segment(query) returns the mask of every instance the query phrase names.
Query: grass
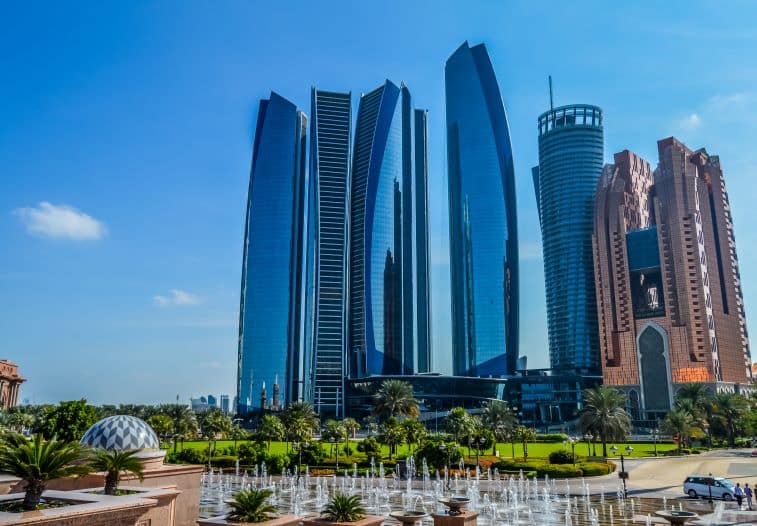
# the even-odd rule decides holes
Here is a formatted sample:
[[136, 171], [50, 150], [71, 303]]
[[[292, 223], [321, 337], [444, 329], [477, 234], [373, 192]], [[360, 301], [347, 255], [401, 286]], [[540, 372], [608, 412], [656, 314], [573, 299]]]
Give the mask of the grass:
[[[528, 458], [548, 458], [549, 454], [555, 451], [571, 451], [570, 446], [562, 443], [528, 443]], [[633, 444], [608, 442], [608, 456], [614, 456], [610, 449], [614, 444], [618, 449], [618, 454], [625, 451], [626, 446], [630, 445], [634, 449], [631, 455], [625, 455], [630, 458], [647, 457], [654, 456], [654, 443]], [[499, 452], [501, 458], [512, 458], [512, 447], [510, 443], [498, 443], [496, 448]], [[185, 441], [183, 448], [192, 449], [206, 450], [208, 446], [207, 441]], [[270, 446], [270, 453], [286, 453], [287, 447], [286, 442], [272, 442]], [[587, 446], [586, 442], [576, 443], [575, 452], [578, 457], [587, 457]], [[657, 443], [657, 450], [659, 454], [676, 449], [676, 444], [670, 443]], [[216, 445], [216, 450], [224, 449], [235, 445], [233, 440], [217, 440]], [[397, 454], [392, 458], [407, 456], [410, 452], [410, 448], [404, 444], [398, 447]], [[514, 449], [516, 458], [523, 458], [523, 445], [516, 443]], [[354, 456], [363, 456], [362, 453], [357, 452], [356, 441], [350, 440], [350, 446], [354, 452]], [[382, 459], [389, 459], [389, 446], [382, 446]], [[341, 443], [339, 453], [340, 464], [348, 456], [342, 452], [345, 443]], [[323, 443], [322, 448], [328, 455], [331, 450], [330, 445]], [[490, 456], [493, 449], [481, 450], [481, 455]], [[601, 444], [595, 444], [597, 455], [602, 456]], [[462, 447], [463, 454], [468, 458], [468, 447]], [[471, 449], [470, 458], [475, 459], [475, 449]], [[179, 443], [178, 450], [183, 449]], [[334, 456], [330, 456], [330, 460], [334, 460]], [[242, 440], [236, 443], [241, 444]]]

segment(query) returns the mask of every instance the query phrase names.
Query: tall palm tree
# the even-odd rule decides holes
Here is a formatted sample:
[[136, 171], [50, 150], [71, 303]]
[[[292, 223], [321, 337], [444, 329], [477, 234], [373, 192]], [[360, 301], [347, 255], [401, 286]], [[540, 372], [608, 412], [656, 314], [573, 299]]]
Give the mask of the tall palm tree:
[[418, 405], [418, 401], [414, 398], [412, 385], [406, 382], [398, 380], [386, 380], [381, 385], [378, 390], [374, 395], [374, 412], [379, 415], [384, 415], [393, 417], [412, 416], [416, 416], [419, 414]]
[[720, 419], [726, 430], [729, 446], [733, 447], [735, 442], [736, 432], [736, 422], [744, 413], [748, 409], [749, 405], [747, 401], [743, 396], [732, 393], [719, 393], [714, 396], [713, 401], [714, 416]]
[[712, 392], [709, 386], [703, 383], [687, 383], [680, 386], [676, 394], [676, 404], [685, 404], [687, 400], [690, 405], [698, 414], [693, 416], [697, 417], [703, 414], [706, 406], [712, 398]]
[[625, 409], [625, 395], [616, 389], [603, 385], [584, 390], [584, 408], [579, 418], [579, 428], [583, 431], [594, 430], [602, 441], [603, 456], [607, 457], [607, 440], [613, 438], [621, 438], [630, 433], [631, 425], [630, 415]]
[[463, 437], [470, 435], [473, 431], [475, 424], [470, 414], [461, 407], [457, 407], [450, 410], [445, 423], [446, 430], [453, 435], [456, 443], [460, 443]]
[[342, 422], [344, 426], [348, 431], [353, 439], [356, 439], [356, 434], [360, 427], [359, 423], [353, 418], [347, 417]]
[[522, 425], [518, 425], [514, 430], [512, 435], [514, 440], [520, 441], [523, 447], [524, 456], [524, 460], [528, 460], [528, 443], [534, 441], [536, 437], [536, 431], [533, 429]]
[[141, 459], [136, 456], [138, 450], [121, 451], [115, 450], [111, 451], [103, 449], [97, 449], [92, 465], [95, 470], [106, 472], [104, 491], [105, 495], [116, 495], [120, 478], [122, 473], [129, 473], [135, 476], [142, 482], [144, 478], [143, 473], [143, 463]]
[[90, 465], [91, 453], [83, 446], [76, 442], [64, 442], [56, 439], [44, 440], [41, 434], [37, 434], [30, 440], [19, 434], [9, 434], [0, 446], [0, 471], [8, 473], [21, 479], [25, 484], [25, 494], [23, 505], [24, 510], [34, 510], [38, 505], [48, 482], [53, 479], [86, 474], [92, 471]]
[[484, 427], [493, 433], [495, 437], [492, 454], [496, 454], [496, 446], [498, 441], [503, 442], [507, 441], [511, 433], [518, 423], [517, 418], [511, 410], [506, 402], [499, 400], [491, 400], [483, 407], [483, 412], [481, 417]]
[[271, 441], [281, 440], [285, 438], [286, 431], [281, 419], [274, 415], [264, 415], [261, 420], [257, 430], [258, 436], [266, 442], [268, 451], [270, 449]]
[[320, 423], [319, 417], [309, 402], [303, 401], [292, 402], [282, 411], [281, 420], [286, 430], [285, 437], [287, 441], [287, 449], [290, 442], [302, 442], [310, 439], [314, 433], [319, 427]]
[[684, 409], [674, 409], [668, 413], [665, 419], [662, 423], [662, 428], [663, 432], [673, 435], [678, 435], [678, 453], [681, 454], [684, 442], [687, 442], [691, 434], [691, 431], [694, 426], [695, 420], [692, 414], [688, 411]]

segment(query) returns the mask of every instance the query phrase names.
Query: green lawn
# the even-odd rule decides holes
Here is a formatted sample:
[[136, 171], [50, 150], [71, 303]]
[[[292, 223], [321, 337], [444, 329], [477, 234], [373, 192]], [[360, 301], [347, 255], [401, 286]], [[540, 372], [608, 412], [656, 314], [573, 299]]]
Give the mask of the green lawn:
[[[565, 450], [570, 452], [570, 446], [562, 443], [529, 443], [528, 448], [528, 458], [547, 458], [549, 454], [555, 451]], [[654, 444], [630, 444], [634, 449], [630, 457], [643, 457], [654, 456]], [[498, 443], [497, 448], [502, 458], [510, 458], [512, 454], [512, 447], [510, 443]], [[206, 441], [184, 441], [184, 448], [206, 450], [208, 445]], [[284, 453], [288, 450], [285, 442], [272, 442], [270, 448], [271, 453]], [[576, 443], [575, 452], [578, 457], [587, 457], [587, 446], [586, 442]], [[672, 443], [657, 443], [657, 449], [659, 453], [676, 449], [676, 445]], [[615, 444], [618, 448], [618, 453], [623, 452], [628, 444], [612, 442], [608, 444], [608, 456], [613, 457], [610, 447]], [[231, 440], [218, 440], [216, 444], [216, 449], [228, 448], [235, 443]], [[516, 443], [514, 450], [516, 458], [523, 458], [523, 446]], [[403, 445], [398, 448], [398, 456], [406, 456], [409, 452], [408, 445]], [[382, 446], [383, 458], [388, 459], [389, 455], [388, 446]], [[595, 445], [597, 455], [602, 456], [601, 444]], [[490, 456], [492, 452], [491, 448], [481, 451], [482, 455]], [[328, 453], [331, 449], [329, 444], [321, 444], [324, 451]], [[468, 456], [468, 447], [462, 447], [463, 454]], [[356, 451], [356, 442], [350, 441], [352, 449]], [[471, 456], [475, 458], [475, 450], [471, 450]], [[340, 448], [340, 459], [344, 457]], [[181, 449], [181, 443], [177, 449]], [[238, 440], [238, 444], [243, 442]]]

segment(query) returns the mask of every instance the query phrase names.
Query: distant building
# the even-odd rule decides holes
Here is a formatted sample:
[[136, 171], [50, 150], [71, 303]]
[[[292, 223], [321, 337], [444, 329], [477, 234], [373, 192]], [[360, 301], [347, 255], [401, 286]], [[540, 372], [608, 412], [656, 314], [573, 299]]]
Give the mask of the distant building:
[[478, 377], [501, 377], [514, 372], [519, 354], [519, 272], [515, 179], [511, 144], [506, 113], [491, 60], [484, 43], [471, 47], [465, 42], [446, 60], [445, 81], [449, 215], [453, 373], [457, 376]]
[[551, 109], [538, 117], [539, 165], [532, 170], [542, 235], [550, 363], [552, 370], [572, 370], [582, 374], [597, 374], [601, 371], [597, 338], [598, 328], [594, 281], [592, 242], [594, 196], [603, 167], [604, 155], [602, 110], [596, 106], [584, 105], [570, 105]]
[[19, 375], [17, 365], [5, 359], [0, 359], [0, 407], [7, 410], [16, 406], [18, 401], [20, 386], [26, 379]]
[[190, 403], [192, 410], [198, 412], [207, 411], [210, 407], [208, 403], [208, 399], [204, 396], [197, 398], [190, 398]]
[[230, 399], [229, 395], [221, 395], [220, 398], [220, 408], [223, 412], [223, 413], [228, 415], [230, 412]]
[[237, 389], [239, 415], [262, 408], [266, 403], [263, 394], [263, 385], [273, 386], [277, 375], [283, 380], [282, 404], [299, 398], [298, 387], [302, 385], [300, 365], [304, 351], [303, 294], [305, 273], [303, 263], [306, 193], [306, 157], [307, 117], [293, 104], [274, 92], [260, 102], [253, 146], [244, 241], [239, 325]]
[[207, 401], [209, 408], [217, 408], [218, 406], [218, 402], [217, 398], [213, 395], [208, 395], [207, 397]]
[[708, 154], [704, 149], [693, 151], [673, 137], [658, 141], [659, 164], [654, 173], [648, 162], [628, 150], [615, 154], [614, 163], [605, 167], [596, 194], [593, 241], [596, 277], [596, 300], [599, 325], [599, 345], [604, 383], [618, 387], [628, 394], [629, 411], [635, 420], [654, 422], [672, 408], [676, 387], [683, 383], [702, 382], [711, 385], [713, 391], [735, 391], [753, 379], [731, 211], [719, 158]]

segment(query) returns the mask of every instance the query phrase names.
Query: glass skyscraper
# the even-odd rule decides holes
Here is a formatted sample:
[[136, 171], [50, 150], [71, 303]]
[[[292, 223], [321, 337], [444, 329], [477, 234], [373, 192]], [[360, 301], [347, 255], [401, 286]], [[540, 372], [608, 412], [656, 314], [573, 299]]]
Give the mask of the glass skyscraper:
[[539, 166], [533, 169], [533, 178], [542, 232], [550, 361], [552, 368], [576, 370], [591, 373], [600, 372], [597, 316], [592, 242], [594, 197], [603, 167], [603, 129], [601, 108], [588, 105], [570, 105], [551, 109], [538, 118]]
[[313, 88], [311, 102], [311, 127], [307, 255], [306, 350], [304, 397], [313, 403], [320, 414], [343, 417], [347, 321], [347, 227], [351, 115], [351, 94], [325, 91]]
[[515, 184], [512, 151], [506, 114], [498, 85], [488, 52], [483, 44], [471, 47], [465, 42], [447, 60], [445, 71], [449, 208], [453, 370], [453, 375], [495, 377], [513, 373], [518, 356], [519, 334], [518, 247]]
[[[428, 365], [428, 347], [418, 351], [418, 331], [428, 333], [428, 307], [419, 316], [415, 304], [417, 297], [428, 297], [428, 280], [423, 281], [424, 292], [419, 293], [418, 272], [428, 275], [426, 247], [418, 248], [417, 228], [427, 228], [417, 223], [425, 221], [426, 158], [425, 141], [425, 114], [419, 115], [413, 110], [409, 90], [387, 81], [383, 86], [361, 96], [358, 112], [352, 161], [350, 213], [350, 374], [354, 377], [387, 374], [411, 374]], [[419, 259], [426, 266], [419, 271]], [[419, 327], [425, 316], [425, 327]], [[419, 187], [425, 195], [419, 196]]]
[[265, 393], [275, 393], [274, 384], [283, 383], [282, 400], [272, 400], [273, 405], [284, 404], [298, 397], [299, 376], [304, 358], [303, 292], [304, 288], [303, 256], [305, 215], [307, 118], [295, 105], [275, 93], [271, 93], [270, 98], [260, 102], [254, 139], [245, 228], [240, 306], [237, 389], [238, 409], [240, 415], [268, 404]]

